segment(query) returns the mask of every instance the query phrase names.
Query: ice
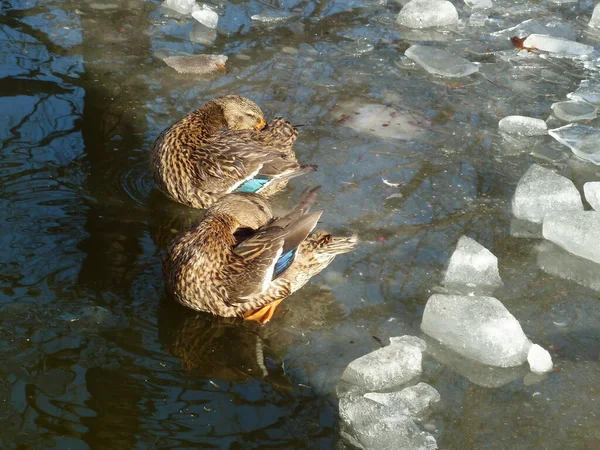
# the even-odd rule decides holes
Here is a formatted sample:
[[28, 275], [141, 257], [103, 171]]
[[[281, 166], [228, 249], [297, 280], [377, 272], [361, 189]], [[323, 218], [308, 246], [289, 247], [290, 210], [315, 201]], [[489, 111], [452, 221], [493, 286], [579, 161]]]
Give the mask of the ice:
[[525, 335], [519, 323], [511, 313], [496, 299], [492, 297], [433, 294], [428, 301], [425, 308], [421, 326], [424, 332], [458, 353], [487, 365], [499, 367], [514, 367], [524, 363], [531, 343]]
[[569, 39], [576, 39], [577, 34], [572, 27], [568, 24], [560, 22], [551, 22], [546, 25], [542, 25], [536, 19], [528, 19], [513, 27], [492, 33], [492, 36], [495, 36], [509, 38], [514, 36], [521, 37], [526, 37], [532, 34], [542, 34]]
[[509, 134], [514, 134], [524, 136], [530, 136], [543, 135], [547, 134], [547, 125], [543, 120], [525, 116], [511, 115], [513, 116], [507, 116], [500, 120], [498, 126], [500, 131]]
[[548, 134], [562, 144], [570, 148], [577, 157], [600, 166], [600, 147], [598, 144], [600, 141], [600, 129], [592, 126], [576, 124], [571, 124], [558, 128], [549, 130]]
[[571, 99], [580, 99], [588, 102], [593, 104], [600, 105], [600, 82], [596, 80], [582, 80], [577, 90], [573, 93], [567, 94], [567, 97]]
[[208, 74], [220, 71], [223, 69], [218, 65], [224, 66], [228, 58], [226, 55], [197, 55], [195, 56], [174, 56], [165, 58], [164, 62], [178, 72], [185, 74]]
[[600, 211], [600, 182], [586, 182], [583, 186], [584, 194], [585, 198], [594, 210]]
[[485, 24], [489, 19], [489, 18], [486, 14], [478, 13], [472, 13], [469, 18], [469, 25], [473, 27], [480, 27], [485, 25]]
[[568, 122], [583, 120], [590, 120], [597, 117], [598, 108], [590, 103], [583, 101], [577, 101], [571, 100], [569, 101], [558, 102], [551, 105], [554, 115], [558, 118]]
[[271, 23], [277, 23], [286, 21], [296, 16], [293, 12], [285, 11], [265, 10], [259, 14], [251, 16], [251, 19], [258, 22]]
[[525, 238], [543, 238], [542, 233], [542, 223], [535, 223], [525, 220], [520, 219], [513, 217], [510, 223], [510, 235], [514, 237]]
[[537, 344], [533, 344], [530, 349], [527, 358], [531, 371], [538, 374], [545, 373], [551, 370], [553, 366], [551, 356], [548, 351], [543, 348]]
[[458, 20], [458, 14], [456, 8], [451, 2], [444, 0], [411, 0], [402, 8], [397, 18], [397, 23], [408, 28], [422, 28], [439, 27], [457, 24]]
[[418, 123], [414, 115], [408, 112], [402, 112], [385, 105], [369, 103], [366, 104], [362, 101], [356, 100], [342, 103], [338, 107], [333, 113], [335, 118], [341, 123], [359, 132], [381, 137], [409, 140], [418, 137], [423, 131], [424, 126]]
[[546, 34], [532, 34], [527, 37], [523, 43], [524, 48], [530, 48], [549, 52], [569, 56], [581, 56], [590, 54], [594, 51], [594, 47], [574, 41], [558, 37], [551, 36]]
[[204, 4], [193, 9], [191, 13], [192, 17], [200, 23], [205, 26], [213, 29], [217, 27], [219, 16], [215, 11], [208, 6]]
[[432, 450], [438, 448], [435, 439], [428, 433], [422, 432], [411, 418], [406, 414], [404, 405], [386, 406], [368, 399], [357, 393], [350, 393], [340, 397], [339, 408], [340, 417], [346, 428], [340, 433], [354, 445], [360, 448], [372, 450]]
[[382, 390], [402, 385], [421, 374], [422, 352], [416, 347], [402, 343], [392, 343], [391, 345], [378, 349], [351, 362], [342, 374], [342, 380], [362, 387], [367, 390]]
[[211, 46], [217, 38], [217, 34], [215, 29], [209, 28], [197, 22], [190, 32], [190, 41], [206, 46]]
[[594, 211], [560, 211], [549, 213], [545, 216], [543, 226], [543, 236], [561, 247], [574, 254], [593, 261], [600, 264], [600, 239], [598, 239], [598, 233], [600, 229], [600, 212]]
[[492, 0], [465, 0], [465, 3], [469, 6], [474, 10], [488, 9], [493, 7], [493, 5]]
[[551, 275], [559, 277], [566, 280], [571, 281], [596, 291], [600, 291], [600, 264], [591, 261], [572, 254], [553, 243], [548, 241], [543, 241], [536, 247], [537, 255], [537, 265], [545, 272]]
[[588, 24], [589, 27], [594, 28], [600, 28], [600, 4], [597, 4], [594, 8], [590, 21]]
[[515, 217], [533, 222], [541, 223], [547, 213], [554, 211], [583, 211], [583, 205], [580, 194], [572, 181], [534, 163], [518, 182], [512, 201], [512, 211]]
[[436, 389], [425, 383], [421, 382], [416, 385], [405, 388], [399, 392], [381, 393], [366, 393], [364, 397], [386, 406], [405, 407], [406, 414], [413, 418], [417, 419], [422, 418], [429, 409], [431, 405], [440, 401], [440, 395]]
[[503, 284], [498, 271], [498, 258], [487, 249], [471, 238], [463, 235], [458, 241], [456, 249], [450, 259], [443, 282], [446, 287], [451, 288], [459, 287], [463, 286], [483, 288], [493, 288], [502, 286]]
[[195, 0], [167, 0], [162, 3], [162, 7], [172, 10], [180, 14], [186, 15], [190, 14], [197, 5]]
[[405, 51], [405, 55], [427, 70], [430, 73], [446, 77], [460, 77], [467, 76], [478, 71], [479, 67], [475, 64], [463, 58], [438, 48], [415, 44], [410, 47]]
[[390, 337], [391, 344], [405, 344], [413, 346], [417, 348], [423, 352], [426, 350], [427, 346], [426, 342], [422, 339], [418, 337], [409, 335], [405, 335], [398, 337]]

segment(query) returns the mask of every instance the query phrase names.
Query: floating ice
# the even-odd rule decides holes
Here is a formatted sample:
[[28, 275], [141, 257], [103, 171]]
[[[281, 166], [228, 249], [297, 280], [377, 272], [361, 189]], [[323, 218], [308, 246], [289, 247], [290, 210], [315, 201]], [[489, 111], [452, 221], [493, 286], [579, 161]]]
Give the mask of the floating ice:
[[596, 291], [600, 291], [600, 265], [587, 259], [571, 254], [557, 245], [549, 241], [543, 241], [536, 246], [537, 254], [537, 265], [545, 272], [551, 275], [559, 277], [566, 280], [571, 281]]
[[600, 229], [600, 212], [594, 211], [561, 211], [549, 213], [545, 216], [543, 226], [543, 236], [547, 239], [553, 242], [572, 253], [595, 262], [600, 263], [600, 239], [597, 237]]
[[580, 99], [596, 105], [600, 104], [600, 81], [594, 80], [582, 80], [578, 88], [575, 92], [567, 94], [567, 97], [571, 99]]
[[422, 45], [415, 44], [405, 51], [405, 55], [427, 70], [430, 73], [446, 77], [460, 77], [467, 76], [480, 70], [477, 65], [461, 57], [441, 49]]
[[197, 55], [195, 56], [174, 56], [165, 58], [164, 62], [178, 72], [186, 74], [208, 74], [216, 72], [223, 69], [219, 65], [224, 66], [228, 58], [226, 55]]
[[180, 14], [186, 15], [190, 14], [197, 5], [195, 0], [167, 0], [162, 3], [162, 7], [172, 10]]
[[216, 29], [206, 27], [206, 26], [199, 23], [194, 26], [190, 32], [190, 41], [204, 45], [209, 46], [213, 44], [217, 37]]
[[498, 258], [487, 249], [474, 240], [466, 236], [462, 236], [458, 241], [456, 249], [450, 259], [443, 282], [446, 287], [452, 288], [465, 286], [483, 288], [495, 288], [503, 285], [498, 269]]
[[511, 313], [494, 297], [448, 295], [434, 294], [428, 301], [425, 308], [421, 326], [424, 332], [458, 353], [488, 365], [499, 367], [512, 367], [520, 365], [525, 362], [531, 343], [525, 335], [519, 323]]
[[583, 211], [583, 205], [580, 194], [572, 181], [534, 163], [518, 182], [512, 201], [512, 211], [515, 217], [537, 223], [541, 223], [548, 212], [555, 211]]
[[200, 23], [205, 26], [213, 29], [217, 27], [219, 16], [213, 9], [208, 6], [204, 4], [193, 9], [191, 13], [192, 17]]
[[548, 134], [562, 144], [570, 148], [575, 155], [580, 158], [600, 166], [600, 147], [598, 144], [600, 141], [600, 129], [595, 127], [577, 124], [570, 124], [559, 128], [549, 130]]
[[399, 337], [390, 337], [390, 341], [392, 345], [395, 344], [405, 344], [413, 346], [417, 348], [423, 352], [426, 350], [427, 346], [426, 342], [422, 339], [418, 337], [409, 335], [404, 335]]
[[348, 439], [355, 446], [366, 449], [397, 450], [433, 450], [437, 448], [436, 440], [428, 433], [422, 432], [407, 414], [405, 405], [399, 405], [385, 406], [374, 401], [368, 399], [357, 393], [350, 393], [340, 397], [339, 408], [339, 413], [347, 431], [342, 430], [342, 435]]
[[591, 120], [597, 117], [598, 108], [592, 104], [584, 101], [577, 101], [572, 100], [568, 101], [558, 102], [551, 105], [551, 107], [556, 117], [565, 121]]
[[600, 4], [597, 4], [594, 8], [590, 21], [588, 24], [589, 27], [594, 28], [600, 28]]
[[265, 10], [259, 14], [251, 16], [251, 19], [258, 22], [271, 23], [277, 23], [285, 21], [290, 19], [296, 16], [293, 12], [287, 11]]
[[422, 354], [420, 350], [414, 346], [401, 343], [394, 343], [363, 356], [351, 362], [342, 374], [342, 380], [361, 386], [368, 390], [378, 390], [387, 389], [404, 384], [421, 373]]
[[465, 3], [469, 6], [474, 10], [488, 9], [493, 7], [493, 5], [492, 0], [465, 0]]
[[600, 211], [600, 182], [588, 182], [583, 185], [584, 195], [586, 200], [592, 207], [595, 211]]
[[510, 224], [510, 235], [514, 237], [525, 238], [543, 238], [542, 233], [542, 223], [534, 223], [529, 221], [516, 218], [512, 216]]
[[410, 0], [401, 10], [397, 18], [397, 23], [403, 26], [411, 28], [422, 28], [439, 27], [453, 25], [458, 22], [458, 14], [456, 8], [451, 2], [444, 0]]
[[469, 25], [473, 27], [480, 27], [485, 25], [485, 24], [489, 19], [489, 18], [486, 14], [478, 13], [472, 13], [469, 18]]
[[551, 22], [545, 25], [540, 24], [536, 19], [528, 19], [513, 27], [492, 33], [492, 36], [506, 37], [507, 38], [515, 36], [520, 37], [526, 37], [533, 34], [542, 34], [569, 39], [576, 39], [577, 34], [574, 30], [568, 23], [556, 22]]
[[544, 34], [532, 34], [527, 37], [523, 43], [524, 48], [531, 48], [558, 54], [562, 54], [570, 56], [581, 56], [590, 54], [594, 51], [594, 47], [574, 41]]
[[358, 100], [342, 103], [333, 113], [338, 122], [359, 132], [369, 134], [380, 137], [386, 137], [407, 140], [416, 138], [423, 130], [423, 125], [418, 124], [413, 114], [408, 113], [404, 113], [388, 106], [377, 104], [370, 104]]
[[543, 120], [525, 116], [511, 115], [513, 116], [507, 116], [500, 120], [498, 126], [500, 131], [509, 134], [515, 134], [525, 136], [530, 136], [543, 135], [547, 134], [547, 125]]
[[530, 349], [527, 358], [531, 371], [538, 374], [547, 372], [551, 370], [553, 366], [551, 356], [548, 351], [543, 348], [537, 344], [533, 344]]
[[383, 393], [366, 393], [364, 397], [386, 406], [404, 407], [406, 414], [413, 418], [421, 418], [431, 405], [440, 401], [440, 395], [436, 389], [425, 383], [421, 382], [416, 385], [405, 388], [399, 392]]

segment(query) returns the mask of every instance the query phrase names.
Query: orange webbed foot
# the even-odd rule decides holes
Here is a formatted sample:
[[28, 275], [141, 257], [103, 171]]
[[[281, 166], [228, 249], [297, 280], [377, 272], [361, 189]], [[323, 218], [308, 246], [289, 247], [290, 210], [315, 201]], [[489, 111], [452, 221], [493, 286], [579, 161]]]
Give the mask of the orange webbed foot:
[[256, 310], [250, 311], [244, 314], [244, 319], [247, 320], [256, 321], [262, 325], [269, 321], [272, 318], [276, 308], [283, 300], [282, 298], [281, 300], [277, 300]]

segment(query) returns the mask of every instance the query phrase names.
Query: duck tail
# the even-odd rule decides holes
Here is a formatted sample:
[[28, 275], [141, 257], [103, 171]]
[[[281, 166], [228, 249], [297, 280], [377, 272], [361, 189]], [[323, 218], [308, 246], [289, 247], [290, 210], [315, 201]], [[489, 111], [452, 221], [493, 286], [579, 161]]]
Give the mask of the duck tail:
[[318, 232], [311, 235], [309, 239], [314, 246], [316, 251], [321, 254], [326, 254], [332, 256], [353, 251], [355, 249], [358, 242], [358, 235], [354, 234], [348, 237], [334, 236], [326, 232]]

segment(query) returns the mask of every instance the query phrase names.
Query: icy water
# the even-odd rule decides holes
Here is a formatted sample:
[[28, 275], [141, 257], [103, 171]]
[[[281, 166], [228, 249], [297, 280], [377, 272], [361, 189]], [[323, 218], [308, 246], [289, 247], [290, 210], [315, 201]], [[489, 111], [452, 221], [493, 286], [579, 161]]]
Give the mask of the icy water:
[[[514, 113], [547, 119], [553, 102], [565, 100], [582, 79], [598, 77], [593, 64], [514, 50], [506, 35], [491, 35], [530, 18], [561, 28], [568, 37], [595, 46], [600, 37], [586, 29], [594, 4], [588, 0], [574, 3], [498, 1], [485, 20], [457, 1], [460, 23], [450, 31], [410, 31], [394, 24], [401, 6], [393, 1], [303, 0], [213, 2], [220, 15], [217, 39], [210, 45], [191, 17], [168, 16], [158, 2], [137, 0], [83, 1], [13, 0], [0, 4], [0, 206], [2, 250], [0, 258], [0, 411], [2, 448], [350, 448], [339, 439], [336, 383], [348, 362], [387, 343], [390, 336], [419, 335], [424, 304], [439, 286], [446, 263], [461, 235], [469, 235], [497, 255], [505, 289], [495, 294], [519, 321], [530, 339], [550, 350], [556, 369], [545, 377], [531, 377], [523, 367], [492, 387], [468, 379], [456, 365], [426, 358], [422, 380], [439, 390], [442, 401], [421, 426], [433, 433], [441, 449], [486, 449], [597, 448], [600, 444], [600, 310], [598, 273], [585, 273], [580, 284], [562, 278], [569, 256], [540, 241], [510, 236], [510, 199], [520, 177], [533, 162], [558, 170], [577, 184], [600, 179], [600, 168], [580, 160], [549, 136], [508, 140], [498, 134], [498, 120]], [[320, 227], [340, 234], [359, 233], [362, 242], [354, 253], [339, 257], [324, 273], [282, 304], [273, 321], [264, 327], [212, 319], [177, 308], [164, 299], [159, 256], [170, 238], [200, 215], [168, 201], [154, 188], [148, 169], [150, 143], [164, 127], [212, 97], [236, 92], [258, 102], [269, 117], [277, 114], [303, 125], [296, 149], [300, 161], [320, 164], [319, 172], [295, 181], [275, 202], [280, 209], [289, 205], [306, 185], [323, 185], [316, 207], [326, 209]], [[448, 50], [478, 64], [481, 73], [457, 79], [434, 77], [404, 58], [404, 50], [417, 41]], [[227, 54], [227, 70], [207, 78], [178, 74], [161, 60], [166, 56], [204, 53]], [[257, 23], [249, 18], [264, 11], [292, 11], [296, 16], [274, 23]]]

